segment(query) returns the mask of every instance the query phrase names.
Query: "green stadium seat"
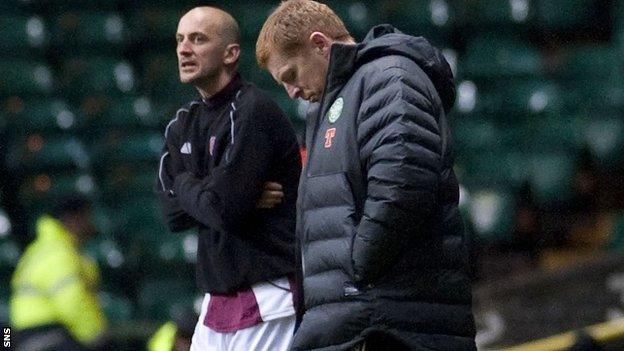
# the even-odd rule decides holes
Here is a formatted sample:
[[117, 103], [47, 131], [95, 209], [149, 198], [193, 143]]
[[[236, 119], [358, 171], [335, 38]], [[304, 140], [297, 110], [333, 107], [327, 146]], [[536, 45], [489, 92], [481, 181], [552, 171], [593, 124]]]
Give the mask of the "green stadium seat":
[[550, 153], [539, 153], [527, 155], [525, 167], [528, 170], [530, 182], [534, 190], [535, 198], [538, 203], [545, 204], [570, 198], [572, 191], [573, 180], [576, 169], [575, 159], [573, 155], [566, 153], [548, 152]]
[[611, 107], [618, 108], [624, 106], [624, 65], [621, 59], [621, 53], [610, 45], [591, 45], [572, 48], [568, 52], [560, 76], [568, 89], [566, 96], [566, 104], [570, 110], [591, 109], [595, 107]]
[[235, 18], [239, 20], [239, 24], [243, 41], [255, 41], [265, 21], [272, 11], [280, 3], [266, 0], [258, 0], [251, 2], [239, 2], [233, 1], [224, 3], [222, 8], [232, 14]]
[[588, 116], [580, 123], [583, 123], [583, 137], [596, 163], [604, 169], [610, 169], [621, 165], [624, 157], [624, 121], [618, 111], [607, 111], [602, 113], [598, 112], [593, 115]]
[[508, 240], [515, 225], [515, 199], [511, 193], [494, 188], [477, 188], [469, 192], [470, 210], [470, 221], [473, 225], [477, 239], [481, 243], [494, 243]]
[[0, 63], [0, 92], [0, 96], [4, 95], [37, 96], [47, 95], [53, 92], [54, 85], [54, 77], [52, 71], [46, 63], [42, 62], [10, 59], [3, 59]]
[[[117, 98], [106, 98], [100, 99], [97, 96], [94, 100], [83, 102], [83, 107], [88, 117], [88, 127], [91, 135], [96, 135], [109, 130], [122, 130], [126, 131], [135, 130], [158, 129], [162, 123], [161, 119], [157, 116], [162, 112], [156, 110], [156, 107], [150, 98], [146, 96], [134, 96], [128, 95]], [[98, 105], [93, 107], [92, 103]]]
[[21, 253], [19, 248], [17, 244], [12, 240], [5, 236], [5, 237], [0, 238], [0, 260], [1, 274], [6, 278], [5, 274], [10, 274], [17, 264]]
[[352, 1], [348, 2], [335, 0], [326, 2], [329, 7], [333, 9], [336, 13], [344, 22], [350, 33], [354, 36], [356, 40], [361, 41], [370, 29], [375, 25], [380, 24], [380, 9], [375, 6], [376, 2], [366, 1]]
[[622, 78], [623, 73], [621, 70], [624, 65], [621, 59], [621, 53], [614, 47], [610, 45], [600, 44], [592, 44], [590, 45], [578, 46], [570, 48], [567, 52], [563, 65], [563, 74], [566, 78], [575, 79], [605, 79], [615, 75]]
[[185, 279], [181, 278], [175, 279], [167, 279], [147, 280], [143, 282], [139, 288], [138, 297], [138, 301], [139, 313], [141, 317], [161, 321], [169, 320], [180, 309], [187, 308], [194, 305], [195, 301], [200, 297], [200, 293], [196, 292], [194, 281], [191, 277]]
[[538, 75], [542, 69], [541, 57], [539, 51], [529, 44], [517, 39], [511, 38], [503, 38], [495, 36], [482, 36], [474, 39], [469, 42], [466, 50], [465, 58], [460, 61], [460, 71], [468, 77], [475, 79], [500, 79], [504, 77], [529, 77]]
[[465, 80], [457, 82], [457, 93], [455, 107], [453, 111], [459, 115], [463, 115], [484, 114], [488, 113], [488, 110], [495, 111], [500, 104], [500, 96], [493, 94], [482, 94], [481, 90], [482, 88], [481, 84], [478, 85], [474, 82], [470, 80]]
[[256, 61], [255, 50], [255, 42], [243, 42], [242, 44], [238, 67], [241, 74], [248, 81], [253, 83], [260, 88], [264, 90], [274, 90], [283, 89], [282, 87], [277, 85], [277, 83], [267, 70], [260, 69]]
[[52, 31], [53, 35], [53, 45], [61, 49], [66, 53], [79, 54], [92, 54], [95, 52], [105, 53], [109, 54], [113, 51], [120, 51], [125, 47], [127, 40], [127, 29], [123, 18], [120, 14], [113, 12], [69, 11], [59, 15], [54, 19]]
[[615, 7], [615, 13], [614, 17], [615, 21], [614, 26], [614, 36], [615, 42], [620, 52], [624, 52], [624, 2], [618, 1]]
[[23, 15], [28, 12], [30, 12], [26, 5], [29, 3], [19, 0], [5, 0], [0, 2], [0, 13], [12, 15]]
[[8, 305], [10, 294], [10, 281], [21, 254], [20, 250], [17, 244], [7, 236], [0, 236], [0, 279], [3, 283], [0, 286], [0, 323], [4, 322], [8, 322]]
[[[110, 208], [112, 215], [112, 225], [117, 239], [121, 241], [127, 240], [131, 240], [141, 244], [145, 244], [151, 247], [156, 247], [162, 238], [171, 235], [163, 222], [161, 214], [161, 209], [154, 195], [149, 196], [135, 197], [127, 201], [112, 203]], [[125, 241], [120, 243], [125, 246]]]
[[81, 129], [83, 121], [80, 116], [64, 101], [57, 99], [33, 99], [25, 100], [15, 97], [11, 108], [7, 108], [6, 115], [17, 133], [22, 134], [40, 133], [44, 135], [49, 134], [60, 134], [64, 132], [75, 132]]
[[116, 9], [120, 3], [124, 3], [124, 1], [116, 0], [100, 0], [96, 2], [87, 1], [79, 0], [46, 0], [41, 2], [48, 6], [48, 11], [55, 13], [70, 11], [95, 10], [102, 11], [111, 11]]
[[609, 241], [607, 245], [607, 249], [611, 251], [624, 252], [624, 214], [620, 213], [615, 219], [612, 231], [611, 230]]
[[110, 190], [103, 194], [103, 198], [105, 202], [110, 203], [117, 201], [126, 201], [136, 197], [147, 197], [152, 195], [156, 177], [156, 167], [150, 167], [144, 168], [129, 164], [123, 164], [119, 165], [111, 165], [104, 170], [101, 176], [103, 188]]
[[115, 326], [131, 322], [134, 318], [135, 311], [132, 302], [129, 298], [118, 293], [106, 292], [102, 292], [98, 294], [98, 298], [108, 322], [110, 325]]
[[60, 80], [62, 85], [63, 92], [69, 97], [75, 100], [80, 100], [88, 96], [97, 94], [122, 95], [133, 92], [135, 88], [135, 77], [133, 67], [126, 61], [119, 58], [111, 57], [76, 57], [67, 59], [63, 62]]
[[467, 117], [465, 118], [458, 118], [453, 121], [453, 137], [456, 147], [457, 154], [478, 152], [482, 150], [500, 147], [503, 142], [503, 132], [491, 120]]
[[166, 264], [176, 263], [181, 264], [186, 263], [193, 264], [196, 262], [197, 254], [197, 246], [198, 242], [196, 228], [184, 233], [177, 233], [167, 236], [163, 241], [159, 243], [157, 255], [160, 260]]
[[561, 115], [563, 97], [558, 86], [551, 82], [538, 80], [520, 81], [508, 81], [502, 82], [497, 87], [493, 89], [493, 93], [500, 93], [502, 96], [502, 104], [496, 110], [499, 116], [499, 120], [509, 119], [514, 120], [518, 120], [518, 116], [557, 116]]
[[536, 21], [539, 27], [548, 30], [567, 30], [583, 26], [592, 22], [595, 8], [596, 8], [596, 1], [592, 0], [542, 0], [535, 1], [536, 9]]
[[47, 171], [60, 170], [64, 171], [82, 169], [87, 169], [91, 162], [90, 155], [80, 140], [74, 137], [61, 137], [43, 136], [40, 134], [32, 134], [23, 139], [18, 140], [13, 146], [8, 156], [8, 167], [15, 169], [24, 169], [30, 171]]
[[[456, 20], [457, 16], [455, 4], [453, 2], [444, 0], [429, 0], [417, 1], [401, 0], [399, 1], [384, 1], [382, 4], [387, 15], [388, 22], [394, 25], [403, 32], [412, 35], [424, 36], [440, 46], [442, 38], [440, 34], [450, 29]], [[379, 18], [375, 17], [380, 9], [369, 8], [370, 24], [377, 24]]]
[[97, 166], [109, 167], [114, 164], [129, 164], [138, 165], [144, 163], [150, 164], [155, 168], [164, 144], [164, 135], [160, 132], [143, 132], [130, 134], [118, 133], [109, 133], [96, 147], [97, 159], [103, 163]]
[[458, 155], [458, 166], [460, 166], [462, 171], [459, 175], [459, 179], [464, 185], [470, 189], [485, 187], [508, 188], [518, 188], [527, 177], [527, 173], [525, 156], [521, 151], [517, 151], [507, 147], [495, 146], [491, 148]]
[[11, 294], [10, 288], [10, 284], [0, 284], [0, 322], [4, 325], [9, 325], [9, 306], [10, 292]]
[[539, 116], [535, 118], [525, 119], [513, 129], [519, 134], [519, 144], [522, 149], [528, 152], [542, 152], [549, 151], [577, 153], [583, 148], [583, 142], [582, 130], [583, 126], [579, 120], [571, 117], [551, 116]]
[[507, 0], [503, 1], [497, 0], [478, 0], [467, 2], [467, 16], [465, 16], [465, 21], [474, 26], [477, 30], [487, 28], [492, 29], [493, 27], [500, 31], [505, 27], [509, 27], [517, 25], [528, 24], [534, 15], [535, 10], [531, 1], [519, 1]]
[[62, 174], [42, 172], [40, 173], [33, 173], [25, 177], [19, 189], [20, 199], [23, 204], [28, 208], [34, 211], [38, 211], [49, 210], [49, 206], [56, 197], [73, 193], [79, 193], [92, 199], [97, 195], [98, 189], [94, 178], [88, 174]]
[[300, 103], [301, 100], [295, 100], [288, 97], [285, 91], [282, 88], [279, 92], [275, 92], [270, 94], [272, 98], [279, 106], [285, 114], [291, 121], [295, 127], [300, 128], [300, 129], [305, 126], [305, 115], [301, 116], [302, 111], [304, 108], [302, 105], [300, 108], [300, 104], [307, 104], [304, 102]]
[[0, 240], [2, 240], [6, 238], [11, 234], [12, 228], [11, 220], [10, 218], [5, 211], [1, 207], [0, 209]]
[[179, 74], [177, 60], [174, 50], [168, 53], [144, 56], [141, 60], [142, 72], [141, 84], [142, 90], [148, 93], [152, 98], [160, 103], [165, 104], [169, 103], [176, 107], [173, 112], [178, 108], [189, 101], [199, 98], [197, 90], [191, 84], [182, 84], [179, 79]]
[[85, 245], [84, 250], [91, 258], [97, 262], [100, 269], [106, 268], [116, 270], [123, 268], [126, 263], [126, 259], [125, 255], [115, 240], [106, 234], [100, 234], [90, 239]]
[[0, 16], [0, 48], [3, 56], [22, 55], [27, 55], [33, 51], [41, 51], [47, 43], [48, 38], [45, 23], [41, 17], [37, 16], [21, 16], [17, 15], [11, 16], [5, 14], [7, 12], [0, 12], [6, 15]]
[[[152, 48], [161, 52], [175, 52], [175, 37], [179, 20], [185, 11], [178, 9], [174, 9], [159, 7], [149, 7], [136, 10], [131, 16], [130, 22], [132, 42], [137, 43], [149, 43], [149, 45], [143, 45], [142, 47]], [[168, 43], [168, 47], [153, 47], [153, 43]]]

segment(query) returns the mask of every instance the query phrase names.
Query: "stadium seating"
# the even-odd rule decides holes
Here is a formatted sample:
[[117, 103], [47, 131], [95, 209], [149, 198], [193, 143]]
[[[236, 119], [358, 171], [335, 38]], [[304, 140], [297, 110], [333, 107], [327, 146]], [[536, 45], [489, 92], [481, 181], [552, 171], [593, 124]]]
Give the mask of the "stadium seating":
[[535, 1], [511, 1], [507, 0], [503, 1], [495, 0], [478, 0], [466, 2], [467, 7], [464, 21], [476, 30], [493, 29], [510, 31], [515, 29], [521, 31], [523, 30], [517, 27], [531, 22], [535, 14]]
[[595, 7], [596, 1], [592, 0], [542, 0], [534, 2], [536, 6], [536, 19], [538, 27], [548, 30], [556, 30], [571, 29], [577, 26], [587, 25], [594, 14], [590, 11]]
[[137, 9], [130, 17], [131, 38], [134, 42], [145, 43], [144, 47], [148, 50], [159, 52], [163, 51], [160, 47], [153, 44], [164, 43], [168, 43], [169, 52], [173, 53], [175, 46], [175, 37], [178, 21], [184, 11], [173, 8], [150, 7]]
[[510, 236], [515, 220], [513, 215], [515, 208], [513, 195], [508, 192], [499, 190], [494, 188], [482, 188], [474, 191], [470, 193], [470, 219], [475, 230], [479, 241], [482, 243], [492, 243], [507, 240]]
[[360, 23], [360, 32], [366, 33], [365, 25], [373, 25], [384, 21], [381, 19], [386, 11], [387, 22], [392, 24], [404, 32], [413, 35], [423, 36], [438, 45], [442, 45], [446, 41], [448, 33], [454, 24], [460, 16], [457, 16], [455, 2], [444, 0], [412, 1], [403, 0], [399, 1], [385, 1], [380, 4], [384, 7], [377, 9], [373, 6], [367, 6], [367, 13], [366, 22]]
[[352, 1], [348, 2], [335, 0], [326, 2], [343, 20], [347, 28], [357, 40], [362, 40], [367, 33], [370, 27], [379, 23], [380, 13], [384, 9], [376, 8], [374, 3], [363, 1]]
[[223, 4], [222, 8], [238, 18], [245, 18], [244, 22], [241, 22], [241, 33], [243, 41], [255, 41], [266, 18], [276, 6], [277, 2], [266, 0], [259, 0], [251, 2], [240, 2], [232, 1]]
[[611, 235], [610, 234], [611, 239], [608, 245], [607, 249], [614, 251], [620, 251], [624, 249], [624, 214], [620, 213], [615, 218], [613, 227]]
[[53, 92], [55, 85], [55, 80], [51, 69], [44, 61], [35, 61], [11, 59], [3, 59], [0, 63], [0, 77], [3, 77], [0, 81], [0, 96], [16, 95], [23, 96], [36, 96], [47, 95]]
[[142, 77], [141, 84], [142, 89], [156, 100], [163, 104], [169, 104], [175, 106], [171, 116], [173, 115], [178, 108], [188, 101], [198, 98], [198, 93], [192, 86], [181, 84], [179, 78], [177, 60], [174, 52], [169, 52], [150, 55], [146, 55], [141, 58], [141, 73]]
[[107, 165], [120, 164], [120, 163], [129, 164], [143, 163], [150, 164], [156, 169], [157, 165], [157, 160], [164, 144], [164, 138], [162, 134], [158, 132], [150, 131], [151, 132], [125, 133], [109, 133], [96, 147], [96, 159], [101, 162]]
[[41, 173], [32, 173], [26, 177], [21, 185], [19, 193], [22, 200], [31, 210], [42, 209], [46, 207], [54, 198], [68, 193], [77, 192], [91, 198], [95, 198], [98, 190], [94, 177], [87, 173], [83, 174], [65, 173], [49, 173], [44, 171]]
[[87, 97], [100, 94], [105, 94], [115, 96], [120, 96], [133, 92], [136, 84], [134, 70], [130, 63], [118, 57], [96, 56], [80, 56], [69, 58], [63, 61], [61, 71], [61, 89], [65, 95], [73, 99], [73, 101], [78, 102]]
[[464, 73], [474, 79], [500, 79], [504, 77], [509, 77], [536, 76], [541, 72], [542, 68], [541, 57], [539, 51], [527, 43], [517, 39], [509, 37], [501, 37], [497, 35], [478, 36], [469, 42], [466, 50], [466, 54], [463, 63]]
[[146, 280], [139, 288], [139, 314], [145, 317], [152, 318], [162, 322], [169, 320], [176, 310], [186, 308], [193, 305], [199, 294], [196, 293], [194, 285], [191, 279], [185, 279], [182, 275], [177, 279], [166, 279]]
[[9, 162], [11, 167], [28, 171], [57, 170], [76, 170], [87, 169], [90, 165], [91, 160], [88, 152], [83, 143], [75, 137], [68, 136], [50, 137], [39, 134], [32, 134], [20, 140], [13, 146], [13, 150], [9, 155]]
[[560, 75], [562, 80], [568, 88], [568, 94], [566, 104], [569, 109], [581, 110], [607, 106], [618, 108], [624, 106], [624, 64], [621, 59], [621, 54], [612, 45], [585, 45], [570, 48], [567, 52]]
[[33, 53], [41, 55], [44, 53], [44, 49], [49, 39], [45, 23], [41, 17], [37, 16], [15, 16], [3, 15], [7, 13], [3, 11], [0, 17], [0, 49], [8, 56], [18, 56], [27, 57]]
[[620, 164], [624, 156], [624, 121], [619, 113], [615, 111], [606, 112], [608, 113], [603, 112], [588, 116], [584, 121], [583, 132], [584, 140], [589, 147], [596, 162], [601, 166], [605, 168], [613, 168]]
[[60, 14], [54, 19], [51, 30], [53, 39], [52, 45], [61, 50], [66, 54], [92, 54], [96, 52], [103, 53], [109, 53], [122, 50], [127, 40], [127, 27], [122, 16], [117, 13], [69, 11]]
[[16, 100], [12, 102], [16, 106], [8, 110], [6, 116], [10, 125], [18, 134], [29, 133], [39, 133], [43, 135], [58, 135], [64, 133], [77, 133], [84, 125], [84, 121], [78, 113], [66, 102], [62, 100], [54, 98], [36, 98], [25, 100], [14, 98]]
[[10, 219], [4, 210], [0, 209], [0, 281], [3, 281], [0, 285], [0, 323], [5, 323], [6, 326], [8, 321], [8, 305], [10, 293], [10, 283], [11, 275], [17, 264], [20, 253], [18, 245], [14, 242], [10, 236], [12, 227]]
[[98, 295], [98, 298], [108, 322], [109, 323], [114, 326], [121, 325], [126, 325], [133, 320], [135, 313], [134, 307], [130, 299], [122, 295], [109, 292], [103, 292]]
[[[179, 81], [174, 37], [180, 15], [197, 1], [131, 0], [44, 0], [38, 1], [0, 0], [0, 146], [0, 158], [2, 190], [16, 192], [13, 200], [2, 197], [0, 207], [24, 211], [15, 226], [29, 227], [56, 195], [77, 191], [95, 201], [95, 219], [102, 234], [87, 245], [87, 250], [99, 263], [106, 292], [100, 298], [111, 324], [164, 321], [175, 309], [194, 304], [197, 292], [192, 271], [198, 236], [192, 231], [172, 235], [164, 224], [152, 191], [165, 126], [183, 104], [199, 97], [196, 89]], [[458, 98], [449, 118], [453, 133], [457, 175], [462, 187], [462, 212], [478, 246], [508, 242], [514, 229], [519, 188], [528, 183], [541, 209], [571, 198], [581, 150], [587, 149], [599, 172], [621, 172], [624, 161], [624, 60], [624, 1], [607, 3], [612, 22], [602, 20], [599, 0], [417, 0], [346, 1], [332, 0], [327, 2], [342, 18], [357, 40], [362, 39], [371, 25], [389, 22], [408, 34], [422, 35], [445, 49], [456, 73]], [[258, 68], [255, 59], [255, 39], [269, 11], [279, 2], [263, 0], [252, 2], [218, 2], [240, 21], [243, 39], [239, 69], [246, 79], [265, 89], [290, 118], [299, 134], [303, 133], [305, 104], [289, 99], [268, 73]], [[3, 215], [0, 211], [0, 322], [6, 319], [9, 275], [20, 252], [12, 234], [3, 234]], [[622, 250], [622, 219], [613, 229], [611, 249]]]

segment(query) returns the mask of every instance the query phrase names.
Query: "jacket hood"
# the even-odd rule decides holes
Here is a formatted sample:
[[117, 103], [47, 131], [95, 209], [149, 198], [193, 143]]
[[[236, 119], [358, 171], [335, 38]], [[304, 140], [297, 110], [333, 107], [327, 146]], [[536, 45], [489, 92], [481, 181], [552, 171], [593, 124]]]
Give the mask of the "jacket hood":
[[448, 63], [440, 51], [432, 46], [424, 37], [415, 37], [404, 34], [392, 26], [387, 24], [382, 24], [372, 28], [362, 42], [358, 46], [357, 55], [355, 59], [356, 66], [360, 66], [377, 58], [390, 55], [399, 55], [407, 57], [414, 61], [426, 73], [433, 83], [442, 101], [445, 111], [448, 112], [455, 102], [455, 86], [452, 72]]

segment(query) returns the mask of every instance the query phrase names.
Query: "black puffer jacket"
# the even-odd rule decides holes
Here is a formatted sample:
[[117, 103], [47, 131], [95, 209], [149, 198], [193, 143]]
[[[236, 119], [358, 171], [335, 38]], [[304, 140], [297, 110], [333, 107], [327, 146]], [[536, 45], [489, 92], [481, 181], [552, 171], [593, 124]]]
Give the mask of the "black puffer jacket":
[[452, 168], [453, 160], [446, 114], [453, 104], [455, 95], [452, 73], [443, 56], [424, 39], [404, 35], [386, 24], [372, 29], [363, 43], [356, 45], [333, 44], [331, 52], [330, 64], [325, 91], [318, 113], [309, 117], [307, 135], [308, 161], [300, 182], [298, 214], [298, 235], [302, 244], [305, 314], [292, 346], [297, 350], [345, 350], [372, 334], [387, 334], [399, 340], [412, 350], [476, 350], [474, 339], [475, 329], [471, 308], [471, 293], [462, 223], [458, 210], [458, 185]]

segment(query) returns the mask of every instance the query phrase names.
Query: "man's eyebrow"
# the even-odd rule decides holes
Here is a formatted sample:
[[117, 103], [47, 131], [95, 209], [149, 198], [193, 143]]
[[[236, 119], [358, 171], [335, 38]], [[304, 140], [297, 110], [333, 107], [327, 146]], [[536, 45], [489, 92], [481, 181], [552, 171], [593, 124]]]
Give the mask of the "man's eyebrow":
[[[194, 31], [196, 32], [193, 32], [186, 34], [188, 37], [201, 35], [202, 36], [208, 37], [209, 36], [205, 33], [198, 31]], [[186, 36], [185, 35], [181, 33], [176, 33], [176, 38], [182, 37]]]

